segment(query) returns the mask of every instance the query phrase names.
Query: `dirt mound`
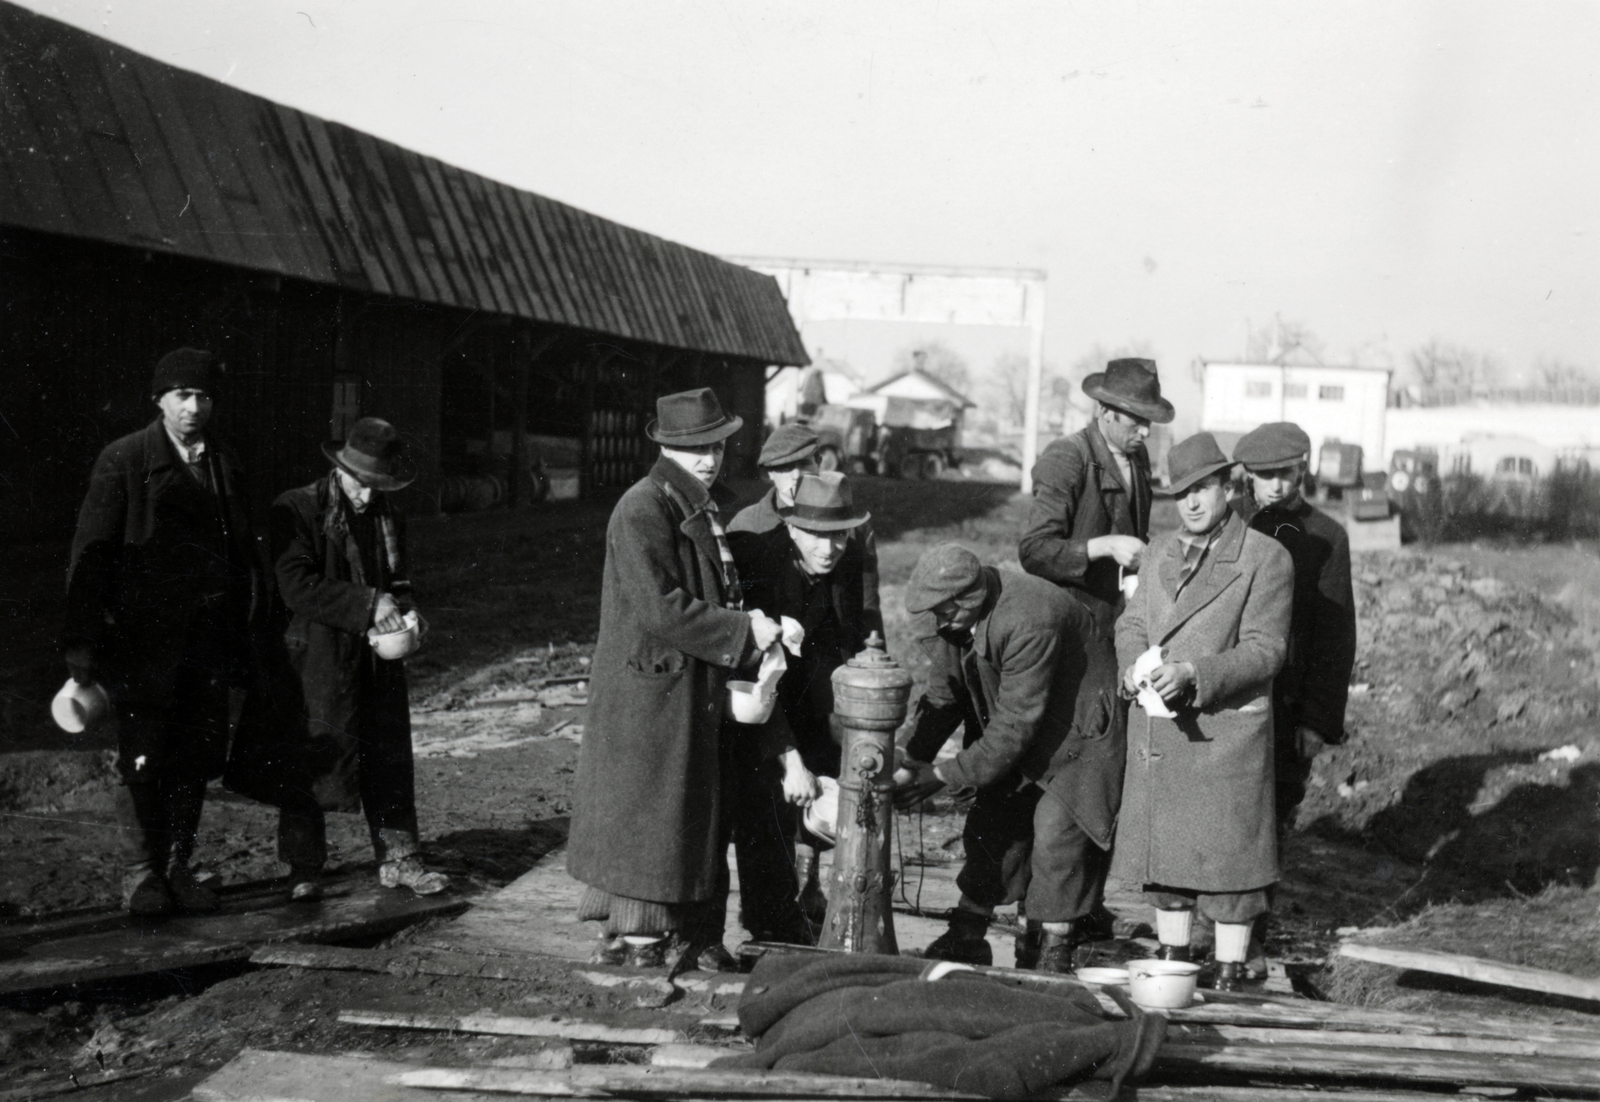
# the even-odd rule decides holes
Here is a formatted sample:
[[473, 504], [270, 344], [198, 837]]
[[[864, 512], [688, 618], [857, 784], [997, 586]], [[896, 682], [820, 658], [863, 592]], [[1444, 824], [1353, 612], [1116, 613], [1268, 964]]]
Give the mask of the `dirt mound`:
[[1428, 882], [1411, 903], [1536, 892], [1551, 884], [1590, 884], [1600, 861], [1600, 738], [1593, 719], [1600, 711], [1593, 638], [1568, 613], [1540, 596], [1437, 554], [1411, 551], [1360, 557], [1355, 565], [1360, 649], [1348, 715], [1348, 741], [1319, 757], [1298, 823], [1329, 834], [1356, 837], [1405, 861], [1428, 865]]

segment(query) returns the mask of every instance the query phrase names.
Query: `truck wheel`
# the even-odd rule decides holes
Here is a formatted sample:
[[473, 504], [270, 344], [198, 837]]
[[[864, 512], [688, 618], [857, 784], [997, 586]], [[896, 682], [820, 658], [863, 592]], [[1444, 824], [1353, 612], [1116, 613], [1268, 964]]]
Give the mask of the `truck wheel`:
[[912, 454], [904, 457], [900, 464], [900, 478], [907, 480], [919, 480], [924, 477], [923, 455], [918, 454]]
[[818, 470], [826, 472], [840, 470], [842, 465], [840, 455], [837, 449], [831, 446], [824, 446], [818, 450], [817, 455]]
[[929, 480], [937, 480], [944, 473], [946, 466], [943, 456], [937, 453], [929, 453], [923, 457], [922, 478]]

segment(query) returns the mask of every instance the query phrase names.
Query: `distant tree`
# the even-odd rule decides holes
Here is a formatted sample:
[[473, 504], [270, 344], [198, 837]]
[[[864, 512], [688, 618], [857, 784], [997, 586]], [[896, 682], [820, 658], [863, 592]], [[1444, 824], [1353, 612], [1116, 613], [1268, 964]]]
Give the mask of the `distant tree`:
[[1424, 387], [1453, 388], [1465, 388], [1491, 385], [1504, 375], [1503, 365], [1491, 354], [1479, 352], [1434, 338], [1413, 351], [1409, 356], [1411, 372], [1417, 383]]
[[[990, 402], [998, 414], [1013, 424], [1021, 425], [1025, 422], [1029, 356], [1013, 351], [1003, 353], [994, 361], [989, 374], [989, 390], [992, 395]], [[1041, 406], [1049, 388], [1050, 365], [1045, 364], [1041, 374]]]
[[1575, 389], [1600, 385], [1600, 375], [1593, 369], [1550, 357], [1541, 357], [1534, 362], [1533, 370], [1539, 386], [1552, 390]]
[[931, 340], [917, 343], [901, 350], [896, 356], [894, 362], [894, 374], [910, 370], [920, 370], [962, 394], [968, 396], [971, 386], [971, 372], [965, 359], [941, 342]]
[[1322, 362], [1323, 343], [1305, 322], [1287, 321], [1275, 314], [1270, 324], [1248, 328], [1244, 358], [1245, 363], [1272, 364], [1283, 364], [1297, 351], [1303, 352], [1318, 364]]

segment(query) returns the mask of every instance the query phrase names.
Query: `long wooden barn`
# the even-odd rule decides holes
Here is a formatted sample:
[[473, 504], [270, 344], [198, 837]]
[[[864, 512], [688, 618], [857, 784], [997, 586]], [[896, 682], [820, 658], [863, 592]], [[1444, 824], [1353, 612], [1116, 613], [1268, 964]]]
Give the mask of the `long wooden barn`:
[[476, 477], [527, 495], [534, 484], [516, 475], [537, 466], [572, 471], [585, 493], [632, 482], [653, 458], [641, 436], [658, 394], [708, 384], [746, 421], [729, 454], [730, 471], [749, 474], [759, 447], [765, 369], [808, 360], [773, 278], [153, 60], [64, 24], [0, 1], [0, 532], [45, 538], [69, 530], [92, 458], [106, 442], [154, 417], [147, 381], [159, 355], [185, 343], [215, 349], [229, 372], [214, 421], [243, 454], [258, 500], [314, 476], [323, 466], [318, 446], [360, 415], [384, 416], [409, 436], [422, 473], [407, 505], [424, 512], [446, 491]]

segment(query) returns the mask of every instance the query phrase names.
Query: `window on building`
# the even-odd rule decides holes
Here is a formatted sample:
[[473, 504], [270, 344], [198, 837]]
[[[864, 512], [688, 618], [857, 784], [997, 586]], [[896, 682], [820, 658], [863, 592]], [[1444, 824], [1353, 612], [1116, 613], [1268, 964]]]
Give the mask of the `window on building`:
[[1531, 478], [1535, 473], [1535, 466], [1531, 458], [1525, 457], [1508, 456], [1500, 458], [1496, 465], [1496, 475], [1512, 475]]
[[1326, 401], [1343, 401], [1345, 397], [1345, 387], [1337, 385], [1323, 385], [1319, 387], [1319, 399]]
[[1308, 392], [1307, 384], [1302, 383], [1286, 383], [1284, 387], [1284, 397], [1287, 399], [1306, 399]]
[[1248, 380], [1245, 384], [1245, 395], [1249, 398], [1271, 398], [1273, 390], [1272, 383], [1268, 381]]

